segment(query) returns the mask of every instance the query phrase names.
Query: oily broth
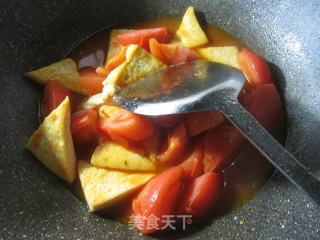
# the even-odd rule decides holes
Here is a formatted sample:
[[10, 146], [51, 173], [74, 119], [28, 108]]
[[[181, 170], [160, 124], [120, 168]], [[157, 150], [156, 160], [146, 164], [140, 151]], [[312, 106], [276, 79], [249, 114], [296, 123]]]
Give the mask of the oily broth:
[[[255, 149], [251, 145], [247, 144], [222, 167], [218, 170], [222, 175], [224, 179], [224, 184], [223, 189], [219, 203], [216, 208], [212, 211], [212, 215], [216, 217], [228, 213], [248, 201], [263, 185], [266, 182], [273, 170], [272, 165]], [[101, 66], [105, 63], [108, 45], [110, 28], [101, 31], [91, 36], [82, 42], [71, 51], [66, 57], [70, 57], [77, 62], [79, 69], [87, 67], [95, 68]], [[120, 24], [112, 27], [112, 29], [116, 28], [137, 29], [166, 26], [168, 30], [171, 40], [179, 25], [181, 20], [173, 19], [156, 18], [152, 19], [131, 22]], [[210, 25], [208, 25], [204, 28], [210, 42], [205, 46], [236, 46], [240, 49], [246, 46], [227, 33], [220, 30]], [[133, 198], [137, 195], [137, 191], [121, 201], [112, 207], [101, 213], [103, 215], [117, 220], [123, 222], [127, 222], [132, 212], [131, 206]], [[77, 146], [76, 149], [78, 159], [84, 159], [89, 161], [93, 150], [97, 143], [93, 142], [85, 148]], [[272, 133], [278, 141], [284, 142], [285, 136], [285, 125], [283, 120], [277, 130]], [[71, 191], [82, 200], [81, 188], [77, 185]], [[159, 164], [159, 169], [164, 170], [169, 166]]]

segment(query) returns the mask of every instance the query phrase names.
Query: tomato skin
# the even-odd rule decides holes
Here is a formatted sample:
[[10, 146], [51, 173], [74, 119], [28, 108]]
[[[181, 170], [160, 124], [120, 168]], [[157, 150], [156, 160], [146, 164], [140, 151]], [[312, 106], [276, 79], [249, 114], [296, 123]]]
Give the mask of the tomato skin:
[[189, 144], [189, 140], [186, 129], [185, 122], [183, 121], [175, 127], [168, 133], [168, 137], [167, 141], [160, 149], [158, 156], [159, 161], [169, 163], [173, 163], [179, 161], [180, 158], [182, 158]]
[[195, 178], [203, 174], [204, 173], [203, 166], [203, 157], [204, 147], [203, 140], [204, 139], [200, 138], [194, 143], [193, 149], [191, 153], [181, 164], [182, 168], [183, 168], [185, 177], [189, 179], [191, 178]]
[[95, 95], [93, 94], [101, 93], [103, 88], [103, 87], [102, 83], [105, 79], [106, 78], [96, 73], [96, 70], [92, 68], [85, 68], [81, 70], [80, 70], [79, 74], [78, 79], [86, 90], [87, 90], [90, 95]]
[[46, 84], [44, 91], [42, 102], [42, 113], [44, 117], [48, 116], [51, 112], [59, 106], [65, 99], [68, 95], [70, 102], [70, 110], [72, 111], [74, 101], [72, 92], [65, 87], [60, 82], [52, 80], [48, 80]]
[[194, 179], [194, 181], [186, 188], [185, 192], [182, 196], [179, 205], [178, 214], [191, 214], [194, 218], [199, 218], [203, 217], [208, 214], [213, 207], [217, 201], [219, 199], [223, 184], [223, 180], [221, 175], [217, 173], [213, 172], [208, 172]]
[[272, 82], [272, 76], [269, 67], [267, 63], [262, 57], [257, 54], [250, 51], [244, 48], [239, 52], [237, 57], [240, 67], [244, 72], [251, 85], [254, 87], [257, 87], [263, 84], [270, 83]]
[[261, 86], [256, 89], [252, 97], [252, 102], [248, 107], [248, 111], [253, 115], [260, 124], [268, 130], [271, 130], [277, 127], [281, 120], [283, 116], [283, 111], [280, 96], [274, 84], [270, 83]]
[[100, 121], [98, 125], [98, 129], [106, 135], [110, 136], [113, 140], [118, 142], [124, 140], [134, 141], [138, 142], [146, 139], [152, 135], [154, 131], [154, 127], [150, 120], [143, 116], [129, 112], [129, 111], [124, 110], [119, 113], [109, 118]]
[[161, 44], [155, 39], [150, 39], [149, 43], [150, 53], [164, 63], [168, 65], [175, 65], [184, 62], [193, 60], [198, 59], [200, 58], [199, 54], [195, 51], [189, 48], [181, 46], [178, 46], [170, 44]]
[[204, 157], [203, 161], [204, 167], [204, 171], [207, 172], [213, 171], [225, 163], [228, 158], [234, 154], [246, 141], [244, 137], [238, 130], [233, 127], [229, 126], [219, 126], [207, 132], [205, 137], [204, 144], [205, 147], [204, 152]]
[[152, 38], [157, 39], [157, 41], [161, 43], [165, 43], [167, 41], [168, 37], [168, 32], [166, 27], [162, 27], [158, 28], [153, 28], [136, 30], [124, 33], [118, 34], [117, 33], [116, 38], [121, 44], [125, 46], [131, 44], [136, 44], [143, 48], [147, 50], [149, 50], [149, 40]]
[[85, 110], [74, 114], [72, 115], [71, 120], [70, 128], [71, 132], [74, 142], [78, 143], [85, 142], [92, 140], [96, 138], [97, 129], [98, 117], [98, 113], [96, 110], [90, 109], [89, 110]]
[[[146, 184], [142, 190], [137, 198], [133, 202], [133, 211], [136, 218], [136, 225], [139, 230], [143, 233], [148, 234], [155, 232], [165, 225], [165, 222], [160, 222], [164, 215], [170, 215], [174, 213], [177, 201], [181, 192], [183, 171], [181, 166], [176, 166], [168, 169], [152, 179]], [[150, 227], [150, 225], [148, 229], [148, 218], [152, 215], [158, 218], [157, 226]], [[142, 225], [141, 220], [137, 220], [138, 216], [140, 218], [142, 217]]]
[[186, 123], [189, 136], [192, 137], [204, 132], [221, 124], [224, 122], [224, 117], [222, 113], [221, 112], [208, 110], [209, 111], [202, 111], [189, 113], [186, 118]]

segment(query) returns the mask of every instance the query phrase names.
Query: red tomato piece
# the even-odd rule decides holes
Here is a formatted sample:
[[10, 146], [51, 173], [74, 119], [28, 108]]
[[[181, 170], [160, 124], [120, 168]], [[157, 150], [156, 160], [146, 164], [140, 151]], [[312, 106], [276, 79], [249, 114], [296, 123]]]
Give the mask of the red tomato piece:
[[101, 67], [100, 66], [95, 69], [97, 70], [95, 70], [98, 75], [105, 78], [109, 75], [110, 71], [105, 67], [103, 67], [105, 66]]
[[168, 32], [166, 27], [162, 27], [158, 28], [153, 28], [136, 30], [124, 33], [118, 34], [116, 35], [116, 39], [123, 45], [125, 46], [131, 44], [137, 44], [141, 47], [147, 50], [149, 50], [149, 40], [152, 38], [158, 39], [156, 40], [161, 43], [165, 43], [167, 40], [168, 36]]
[[252, 85], [252, 86], [257, 87], [263, 84], [272, 82], [272, 76], [269, 67], [267, 63], [262, 57], [257, 54], [250, 51], [244, 48], [238, 53], [238, 57], [237, 57], [239, 64], [241, 68], [244, 72], [247, 78]]
[[204, 152], [204, 157], [203, 161], [204, 167], [204, 171], [207, 172], [213, 171], [225, 163], [228, 158], [234, 154], [243, 144], [245, 140], [244, 136], [236, 129], [230, 126], [218, 126], [207, 133], [205, 137], [204, 144], [205, 147]]
[[184, 114], [174, 114], [172, 115], [164, 115], [152, 117], [150, 117], [155, 124], [166, 127], [170, 128], [173, 127], [183, 120], [185, 116]]
[[280, 96], [274, 84], [270, 83], [261, 86], [256, 89], [254, 95], [253, 95], [251, 104], [248, 106], [248, 110], [260, 123], [263, 126], [268, 130], [271, 130], [277, 127], [277, 126], [281, 120], [283, 115], [283, 111]]
[[186, 123], [189, 136], [192, 137], [204, 132], [221, 124], [224, 122], [224, 118], [223, 114], [217, 111], [213, 111], [209, 110], [207, 111], [193, 112], [188, 114], [186, 118]]
[[124, 62], [126, 61], [126, 55], [127, 47], [123, 47], [120, 53], [112, 57], [107, 63], [104, 67], [99, 67], [96, 69], [96, 73], [101, 76], [105, 78], [107, 77], [110, 72], [119, 66]]
[[177, 161], [181, 158], [182, 158], [189, 144], [189, 140], [186, 129], [184, 120], [182, 122], [173, 129], [168, 134], [168, 138], [164, 145], [161, 147], [158, 155], [158, 159], [162, 162], [171, 163], [173, 163]]
[[181, 214], [191, 214], [193, 217], [198, 218], [203, 217], [208, 214], [213, 207], [217, 201], [219, 199], [223, 184], [223, 180], [221, 174], [210, 172], [196, 178], [185, 191], [180, 201], [178, 213]]
[[71, 91], [69, 90], [59, 82], [58, 81], [49, 80], [46, 84], [42, 101], [42, 112], [44, 117], [48, 116], [51, 112], [55, 109], [64, 101], [67, 96], [69, 97], [71, 110], [72, 110], [73, 104], [73, 95]]
[[183, 161], [181, 165], [184, 171], [184, 175], [189, 178], [194, 178], [199, 176], [203, 174], [203, 154], [204, 148], [203, 139], [198, 139], [195, 143], [193, 147], [193, 151], [191, 153], [187, 158], [187, 159]]
[[151, 54], [157, 58], [161, 61], [168, 65], [176, 65], [176, 64], [184, 62], [193, 60], [198, 59], [200, 58], [199, 54], [195, 51], [191, 49], [186, 47], [173, 45], [169, 44], [159, 44], [156, 39], [151, 39], [149, 42], [150, 50]]
[[126, 55], [127, 47], [124, 47], [122, 48], [120, 53], [114, 56], [108, 61], [106, 65], [109, 71], [111, 71], [122, 64], [122, 63], [126, 61]]
[[[137, 228], [143, 233], [148, 234], [155, 232], [164, 226], [165, 222], [161, 221], [165, 215], [169, 215], [173, 214], [176, 206], [177, 201], [181, 191], [183, 171], [181, 166], [176, 166], [165, 171], [160, 174], [147, 183], [142, 190], [137, 198], [133, 202], [133, 211], [135, 216], [135, 220]], [[157, 218], [156, 224], [152, 225], [149, 224], [149, 220], [150, 216]]]
[[163, 53], [159, 42], [156, 39], [152, 38], [149, 41], [149, 45], [150, 53], [155, 57], [164, 63], [168, 65], [170, 64], [170, 63], [166, 57]]
[[162, 46], [162, 50], [166, 56], [168, 54], [166, 53], [172, 51], [170, 48], [176, 49], [175, 55], [171, 58], [169, 58], [171, 62], [171, 65], [176, 65], [176, 64], [188, 61], [193, 61], [191, 60], [199, 59], [200, 57], [196, 51], [182, 46], [176, 46], [172, 47], [172, 45], [167, 44], [163, 44]]
[[133, 141], [142, 141], [153, 135], [154, 127], [150, 120], [146, 117], [123, 110], [123, 111], [109, 118], [102, 120], [98, 125], [98, 129], [115, 141], [122, 143], [124, 143], [120, 141], [126, 140]]
[[78, 142], [77, 143], [89, 141], [95, 139], [97, 131], [98, 116], [98, 112], [96, 110], [90, 109], [91, 110], [86, 110], [76, 113], [71, 117], [71, 121], [70, 128], [71, 132], [74, 142]]
[[81, 70], [79, 74], [78, 79], [86, 90], [88, 91], [88, 93], [92, 95], [102, 92], [103, 87], [102, 83], [105, 79], [106, 78], [96, 73], [96, 70], [92, 68], [85, 68]]
[[249, 82], [248, 80], [245, 80], [243, 87], [240, 92], [237, 99], [238, 99], [239, 103], [246, 108], [251, 102], [252, 100], [253, 95], [255, 90]]

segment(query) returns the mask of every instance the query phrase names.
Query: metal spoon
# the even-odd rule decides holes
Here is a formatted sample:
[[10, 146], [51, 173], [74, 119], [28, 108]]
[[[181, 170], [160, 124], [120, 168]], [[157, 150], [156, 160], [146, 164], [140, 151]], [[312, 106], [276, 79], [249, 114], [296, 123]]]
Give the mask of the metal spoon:
[[209, 62], [202, 60], [196, 60], [171, 67], [159, 72], [150, 75], [126, 87], [114, 96], [115, 103], [128, 110], [139, 114], [148, 115], [159, 115], [174, 114], [205, 110], [218, 110], [224, 113], [225, 115], [269, 161], [293, 183], [304, 191], [320, 206], [320, 181], [283, 147], [257, 122], [253, 116], [244, 109], [238, 102], [237, 97], [243, 86], [245, 79], [243, 73], [231, 67], [222, 64]]

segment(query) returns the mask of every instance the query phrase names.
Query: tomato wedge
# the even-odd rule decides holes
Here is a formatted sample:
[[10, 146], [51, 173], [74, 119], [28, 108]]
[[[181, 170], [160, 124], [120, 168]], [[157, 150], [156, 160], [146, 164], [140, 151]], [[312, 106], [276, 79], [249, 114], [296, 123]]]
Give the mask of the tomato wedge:
[[96, 73], [96, 70], [92, 68], [83, 68], [79, 73], [78, 80], [80, 81], [84, 88], [86, 88], [89, 94], [93, 95], [99, 93], [101, 93], [103, 88], [103, 87], [102, 83], [105, 79], [106, 78]]
[[192, 137], [204, 132], [221, 124], [224, 122], [224, 117], [222, 113], [221, 112], [208, 110], [209, 111], [202, 111], [189, 113], [186, 118], [186, 123], [189, 136]]
[[95, 139], [97, 131], [98, 116], [98, 112], [96, 110], [90, 109], [91, 110], [86, 110], [76, 113], [72, 115], [71, 120], [70, 128], [71, 132], [74, 142], [78, 142], [77, 143], [89, 141]]
[[96, 69], [96, 73], [101, 76], [103, 77], [107, 77], [110, 72], [119, 66], [124, 62], [126, 61], [126, 54], [127, 48], [126, 46], [122, 48], [120, 53], [112, 57], [107, 63], [104, 67], [99, 67]]
[[168, 65], [176, 65], [176, 64], [184, 62], [193, 60], [198, 59], [200, 58], [199, 54], [195, 51], [186, 47], [173, 45], [169, 44], [161, 44], [155, 39], [150, 39], [149, 43], [150, 53], [161, 61]]
[[255, 90], [249, 82], [248, 80], [245, 80], [243, 87], [240, 92], [237, 99], [238, 99], [239, 103], [246, 108], [247, 108], [250, 103], [252, 102], [252, 98], [255, 91]]
[[150, 53], [155, 57], [164, 63], [168, 65], [170, 65], [170, 61], [167, 58], [162, 51], [161, 44], [155, 39], [153, 38], [149, 40], [149, 45]]
[[271, 130], [277, 127], [281, 120], [283, 116], [283, 111], [280, 96], [274, 84], [270, 83], [261, 86], [256, 89], [254, 95], [253, 95], [251, 104], [248, 106], [248, 110], [260, 123], [264, 127], [268, 130]]
[[158, 156], [158, 158], [161, 162], [172, 163], [176, 162], [177, 161], [181, 158], [182, 158], [189, 144], [189, 140], [186, 129], [184, 120], [173, 129], [168, 134], [168, 139], [160, 149]]
[[158, 39], [156, 40], [161, 43], [165, 43], [167, 41], [168, 37], [168, 32], [166, 27], [160, 27], [158, 28], [153, 28], [136, 30], [119, 34], [116, 35], [116, 39], [123, 45], [125, 46], [131, 44], [136, 44], [143, 48], [147, 50], [149, 50], [149, 40], [152, 38]]
[[197, 178], [192, 182], [190, 186], [186, 188], [185, 192], [182, 197], [179, 205], [178, 214], [191, 214], [194, 218], [199, 218], [203, 217], [208, 214], [213, 207], [217, 201], [219, 199], [223, 184], [223, 180], [221, 175], [213, 172], [209, 172]]
[[205, 147], [204, 152], [204, 158], [203, 162], [204, 166], [204, 171], [207, 172], [213, 171], [225, 163], [228, 158], [234, 154], [244, 143], [245, 139], [239, 131], [233, 127], [229, 126], [218, 126], [207, 133], [205, 137], [204, 144]]
[[72, 92], [59, 82], [58, 81], [49, 80], [46, 84], [42, 101], [42, 113], [45, 118], [47, 116], [55, 109], [64, 101], [67, 96], [69, 97], [71, 110], [72, 112], [72, 109], [74, 101]]
[[129, 111], [124, 110], [119, 113], [109, 118], [102, 120], [98, 125], [98, 129], [106, 135], [110, 136], [112, 140], [122, 143], [122, 139], [132, 141], [142, 141], [153, 135], [154, 127], [150, 120], [143, 116], [129, 112]]
[[184, 175], [188, 178], [194, 178], [199, 176], [203, 174], [203, 154], [204, 148], [203, 139], [201, 138], [202, 139], [198, 138], [193, 147], [193, 149], [191, 153], [187, 158], [187, 159], [182, 162], [181, 165], [184, 171]]
[[184, 114], [174, 114], [172, 115], [164, 115], [152, 117], [150, 117], [155, 124], [166, 127], [170, 128], [173, 127], [183, 120], [185, 116]]
[[250, 51], [244, 48], [239, 52], [237, 57], [240, 67], [244, 72], [247, 78], [252, 85], [252, 86], [257, 87], [263, 84], [272, 82], [272, 76], [269, 67], [267, 63], [262, 57], [257, 54]]
[[[135, 220], [136, 226], [142, 233], [148, 234], [153, 233], [160, 229], [165, 225], [165, 221], [161, 221], [165, 216], [173, 214], [176, 206], [177, 201], [181, 191], [183, 171], [181, 166], [176, 166], [165, 171], [160, 174], [147, 183], [142, 190], [137, 198], [133, 202], [133, 211], [135, 216]], [[156, 219], [155, 224], [149, 224], [150, 218], [152, 217]]]

